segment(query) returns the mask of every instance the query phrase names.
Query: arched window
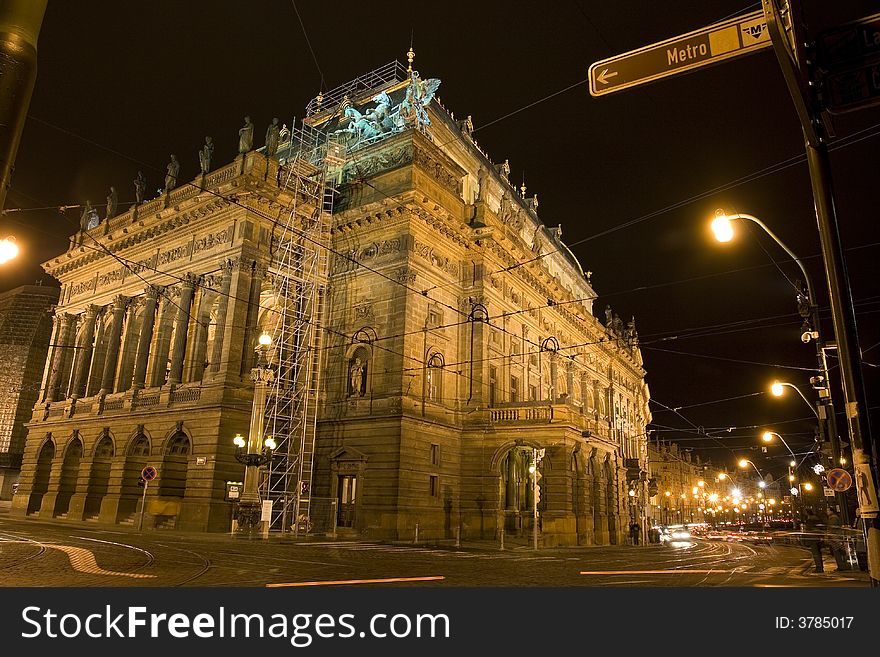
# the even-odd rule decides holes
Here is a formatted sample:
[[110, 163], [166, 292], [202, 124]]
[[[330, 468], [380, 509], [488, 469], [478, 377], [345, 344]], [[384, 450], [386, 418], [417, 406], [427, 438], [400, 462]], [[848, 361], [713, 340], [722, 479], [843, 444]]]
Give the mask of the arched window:
[[166, 450], [166, 454], [171, 455], [175, 455], [182, 456], [189, 455], [190, 451], [190, 441], [187, 435], [181, 431], [177, 433], [169, 439]]
[[112, 440], [106, 433], [99, 441], [95, 447], [94, 456], [95, 459], [108, 459], [114, 457], [114, 448]]
[[443, 395], [443, 370], [445, 363], [443, 356], [438, 352], [434, 352], [428, 360], [426, 370], [426, 386], [425, 395], [427, 400], [438, 403], [442, 401]]
[[150, 447], [149, 440], [142, 432], [133, 440], [129, 448], [128, 453], [129, 456], [148, 456], [150, 453]]

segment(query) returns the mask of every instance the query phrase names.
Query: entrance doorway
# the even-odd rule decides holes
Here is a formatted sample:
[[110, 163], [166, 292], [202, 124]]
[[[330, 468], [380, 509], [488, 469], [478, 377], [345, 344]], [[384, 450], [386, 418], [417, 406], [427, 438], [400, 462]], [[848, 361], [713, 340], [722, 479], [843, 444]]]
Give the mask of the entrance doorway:
[[534, 524], [534, 481], [535, 473], [539, 478], [539, 497], [538, 507], [541, 508], [540, 485], [540, 477], [543, 465], [539, 465], [536, 474], [534, 467], [534, 450], [530, 447], [513, 447], [501, 461], [501, 489], [500, 496], [504, 518], [504, 528], [506, 533], [526, 537], [531, 534]]
[[338, 505], [337, 512], [337, 527], [350, 528], [354, 526], [355, 514], [355, 508], [357, 496], [357, 475], [346, 474], [344, 475], [338, 475], [337, 498]]

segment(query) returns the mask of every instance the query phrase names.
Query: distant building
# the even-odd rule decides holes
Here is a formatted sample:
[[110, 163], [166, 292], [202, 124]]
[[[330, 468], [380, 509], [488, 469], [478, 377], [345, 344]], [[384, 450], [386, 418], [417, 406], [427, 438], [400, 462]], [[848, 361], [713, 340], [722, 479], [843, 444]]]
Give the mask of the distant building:
[[[649, 395], [634, 321], [624, 322], [607, 308], [602, 322], [593, 315], [594, 290], [587, 273], [562, 240], [562, 227], [549, 227], [538, 217], [538, 200], [510, 182], [507, 162], [494, 164], [473, 139], [471, 119], [458, 121], [432, 96], [440, 83], [394, 63], [314, 99], [306, 110], [306, 127], [343, 145], [334, 168], [332, 217], [301, 204], [319, 182], [288, 187], [292, 153], [282, 129], [280, 149], [249, 151], [222, 167], [73, 237], [69, 251], [43, 266], [63, 282], [56, 337], [29, 436], [14, 513], [115, 522], [131, 521], [139, 502], [138, 473], [149, 463], [160, 472], [147, 494], [147, 524], [199, 530], [228, 530], [232, 505], [224, 500], [226, 480], [241, 481], [243, 468], [234, 458], [233, 435], [248, 432], [254, 384], [249, 377], [260, 332], [279, 336], [278, 319], [303, 305], [290, 302], [309, 280], [289, 286], [272, 255], [297, 200], [303, 224], [327, 221], [326, 289], [318, 345], [307, 344], [319, 357], [302, 399], [316, 437], [303, 451], [285, 451], [289, 471], [307, 473], [278, 493], [286, 475], [272, 466], [264, 493], [283, 508], [281, 527], [290, 528], [289, 498], [308, 499], [312, 527], [326, 527], [326, 513], [340, 532], [385, 539], [450, 540], [456, 538], [530, 540], [536, 502], [544, 545], [622, 543], [630, 520], [645, 520], [629, 497], [644, 499], [648, 459], [645, 431], [650, 420]], [[251, 147], [245, 127], [240, 148]]]
[[58, 301], [59, 289], [50, 286], [26, 285], [0, 294], [0, 500], [11, 500], [14, 485], [18, 480], [27, 429], [24, 424], [30, 420], [33, 408], [37, 400], [52, 328], [51, 308]]
[[682, 450], [675, 442], [648, 443], [648, 452], [651, 490], [657, 493], [649, 498], [650, 506], [649, 514], [657, 524], [668, 524], [702, 522], [706, 516], [705, 511], [709, 495], [726, 488], [718, 479], [718, 471], [688, 450]]

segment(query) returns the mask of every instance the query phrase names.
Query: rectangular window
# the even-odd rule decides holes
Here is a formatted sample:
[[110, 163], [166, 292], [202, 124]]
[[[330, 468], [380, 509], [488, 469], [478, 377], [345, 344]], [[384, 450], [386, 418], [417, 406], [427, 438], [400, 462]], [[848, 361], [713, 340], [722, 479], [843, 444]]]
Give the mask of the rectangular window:
[[428, 314], [428, 328], [436, 328], [442, 325], [442, 317], [439, 311], [435, 309], [429, 309]]
[[519, 379], [514, 376], [510, 376], [510, 401], [514, 403], [519, 402]]
[[432, 498], [436, 498], [440, 496], [439, 476], [435, 475], [430, 475], [429, 478], [430, 482], [429, 485], [430, 495]]
[[537, 389], [535, 385], [529, 385], [529, 400], [532, 401], [537, 401]]
[[430, 452], [431, 458], [431, 465], [436, 467], [440, 466], [440, 444], [431, 444]]

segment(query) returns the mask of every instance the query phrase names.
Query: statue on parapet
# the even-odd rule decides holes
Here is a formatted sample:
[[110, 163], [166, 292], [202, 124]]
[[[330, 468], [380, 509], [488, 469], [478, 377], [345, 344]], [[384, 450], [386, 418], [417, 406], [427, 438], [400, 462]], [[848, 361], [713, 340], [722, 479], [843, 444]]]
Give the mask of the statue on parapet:
[[137, 205], [142, 204], [144, 201], [146, 186], [146, 180], [142, 172], [140, 170], [133, 182], [135, 189], [135, 197]]
[[275, 155], [278, 150], [280, 139], [280, 131], [279, 120], [277, 117], [272, 119], [272, 123], [268, 126], [265, 137], [265, 151], [266, 155], [271, 156]]
[[109, 195], [107, 196], [106, 213], [106, 219], [110, 219], [115, 216], [117, 212], [118, 202], [118, 196], [115, 187], [111, 186]]
[[421, 79], [419, 72], [414, 70], [411, 74], [405, 97], [400, 106], [399, 117], [406, 127], [426, 126], [431, 125], [427, 110], [427, 106], [434, 97], [441, 83], [440, 79], [433, 78], [425, 80]]
[[91, 205], [90, 200], [87, 200], [83, 207], [83, 211], [81, 215], [80, 222], [81, 230], [86, 231], [95, 227], [100, 223], [100, 219], [95, 209]]
[[242, 154], [249, 152], [253, 149], [253, 142], [254, 126], [249, 116], [244, 117], [245, 124], [239, 131], [239, 153]]
[[202, 174], [207, 174], [210, 170], [211, 161], [214, 150], [214, 146], [212, 138], [209, 136], [205, 136], [205, 144], [199, 152], [200, 169]]
[[166, 168], [165, 186], [164, 191], [167, 193], [177, 186], [177, 181], [180, 168], [180, 165], [174, 154], [171, 154], [169, 163]]

